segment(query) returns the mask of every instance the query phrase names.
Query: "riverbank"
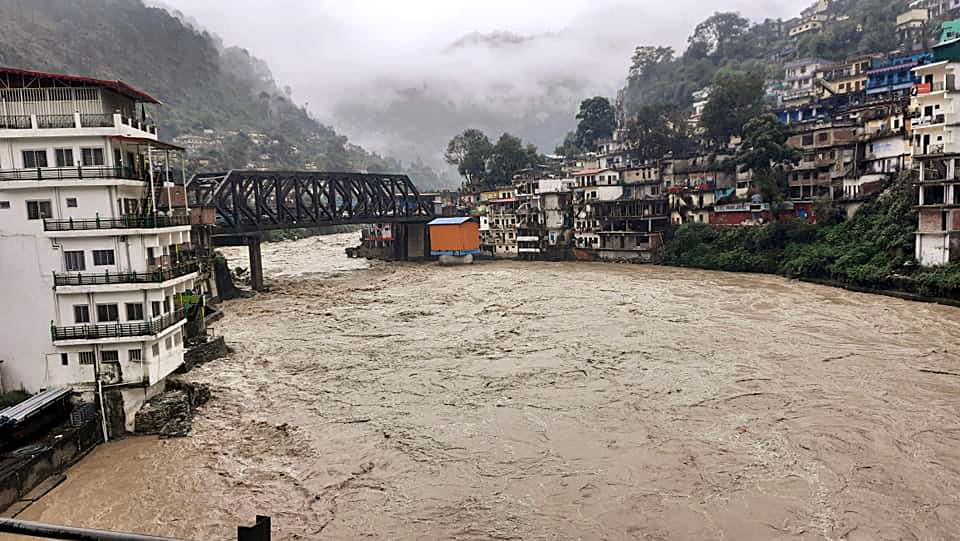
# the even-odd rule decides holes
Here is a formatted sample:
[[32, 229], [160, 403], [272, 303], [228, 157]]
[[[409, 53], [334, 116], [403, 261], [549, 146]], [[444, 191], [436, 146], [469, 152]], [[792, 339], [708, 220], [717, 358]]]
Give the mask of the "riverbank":
[[[349, 270], [341, 247], [356, 240], [351, 234], [263, 245], [269, 292], [225, 302], [224, 319], [215, 325], [235, 351], [194, 370], [189, 377], [211, 385], [215, 398], [198, 413], [191, 437], [172, 440], [141, 438], [100, 446], [21, 518], [197, 539], [227, 539], [254, 514], [272, 515], [277, 539], [540, 537], [567, 538], [625, 537], [766, 539], [804, 534], [815, 538], [950, 537], [955, 530], [954, 497], [960, 490], [960, 445], [952, 428], [956, 422], [958, 312], [953, 308], [848, 292], [769, 275], [728, 273], [660, 266], [494, 261], [460, 267], [399, 263]], [[76, 501], [96, 501], [95, 510]]]
[[666, 242], [662, 262], [667, 265], [739, 272], [754, 272], [774, 274], [861, 291], [897, 296], [929, 302], [960, 303], [960, 265], [955, 264], [934, 268], [916, 268], [913, 259], [917, 216], [912, 207], [914, 197], [909, 175], [904, 175], [881, 196], [864, 204], [856, 214], [847, 221], [814, 225], [794, 222], [782, 222], [750, 227], [685, 224], [676, 229]]

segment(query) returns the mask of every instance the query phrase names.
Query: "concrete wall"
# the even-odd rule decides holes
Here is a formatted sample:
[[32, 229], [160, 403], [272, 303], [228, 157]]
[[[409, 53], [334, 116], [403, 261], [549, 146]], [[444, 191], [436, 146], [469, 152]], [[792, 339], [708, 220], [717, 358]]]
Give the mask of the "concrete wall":
[[0, 458], [0, 510], [4, 510], [50, 476], [62, 472], [100, 442], [102, 437], [99, 420], [94, 418], [78, 428], [70, 428], [47, 449], [35, 455], [15, 458]]

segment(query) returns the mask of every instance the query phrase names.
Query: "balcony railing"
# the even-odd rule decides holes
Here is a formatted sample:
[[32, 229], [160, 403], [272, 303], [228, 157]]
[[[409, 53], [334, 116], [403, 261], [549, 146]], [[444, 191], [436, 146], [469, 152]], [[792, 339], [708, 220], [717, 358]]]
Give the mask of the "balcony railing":
[[42, 129], [55, 128], [72, 128], [76, 127], [74, 115], [72, 114], [68, 114], [66, 115], [36, 115], [37, 127]]
[[189, 261], [170, 268], [159, 268], [153, 271], [144, 273], [135, 272], [99, 273], [54, 273], [54, 286], [72, 286], [137, 283], [158, 283], [199, 271], [199, 264], [195, 261]]
[[80, 119], [81, 127], [87, 128], [100, 127], [114, 127], [114, 118], [112, 114], [81, 114]]
[[54, 168], [37, 168], [0, 170], [0, 181], [38, 180], [63, 180], [115, 178], [145, 181], [149, 179], [147, 172], [124, 166], [80, 166], [76, 167]]
[[48, 219], [44, 220], [44, 231], [68, 231], [114, 229], [134, 229], [168, 227], [190, 225], [190, 216], [125, 216], [120, 218], [98, 218], [82, 220], [67, 219], [55, 220]]
[[915, 127], [918, 126], [931, 125], [940, 124], [945, 122], [945, 114], [939, 114], [932, 116], [926, 116], [918, 118], [911, 120], [911, 125]]
[[109, 338], [147, 336], [156, 335], [187, 317], [186, 309], [181, 308], [172, 312], [149, 321], [133, 323], [97, 324], [90, 325], [62, 326], [51, 325], [51, 333], [54, 341], [63, 340], [73, 340], [77, 339], [86, 340]]
[[6, 116], [0, 116], [0, 129], [32, 129], [31, 117], [28, 115], [8, 115]]
[[84, 128], [119, 127], [124, 125], [153, 134], [157, 133], [156, 126], [143, 121], [132, 118], [125, 118], [118, 114], [85, 114], [26, 115], [12, 115], [0, 116], [0, 129], [47, 129]]

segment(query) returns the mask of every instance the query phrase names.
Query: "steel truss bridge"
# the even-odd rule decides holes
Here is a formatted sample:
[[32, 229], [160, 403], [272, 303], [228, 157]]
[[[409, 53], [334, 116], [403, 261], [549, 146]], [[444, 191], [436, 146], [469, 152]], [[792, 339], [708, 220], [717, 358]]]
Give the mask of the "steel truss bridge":
[[406, 175], [295, 171], [254, 171], [233, 170], [223, 173], [196, 174], [187, 182], [186, 189], [191, 206], [213, 207], [217, 212], [216, 234], [240, 234], [278, 229], [303, 228], [345, 224], [382, 223], [423, 223], [433, 218], [432, 202], [421, 199], [420, 194]]

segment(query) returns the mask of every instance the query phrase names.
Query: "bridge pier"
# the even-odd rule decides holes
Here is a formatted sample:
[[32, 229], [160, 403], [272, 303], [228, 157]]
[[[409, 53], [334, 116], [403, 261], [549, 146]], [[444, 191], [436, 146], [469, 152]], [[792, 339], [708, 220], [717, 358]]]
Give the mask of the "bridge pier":
[[261, 238], [254, 236], [248, 236], [247, 240], [249, 259], [250, 271], [250, 281], [252, 289], [256, 291], [262, 291], [264, 287], [262, 264], [261, 243]]
[[405, 223], [394, 225], [394, 233], [393, 258], [397, 260], [413, 261], [426, 259], [429, 254], [427, 236], [427, 225], [420, 223]]

